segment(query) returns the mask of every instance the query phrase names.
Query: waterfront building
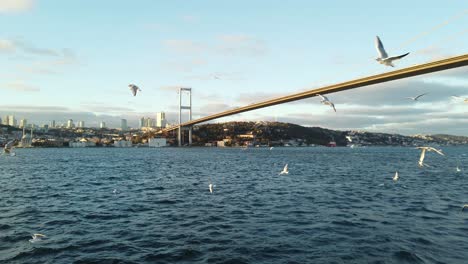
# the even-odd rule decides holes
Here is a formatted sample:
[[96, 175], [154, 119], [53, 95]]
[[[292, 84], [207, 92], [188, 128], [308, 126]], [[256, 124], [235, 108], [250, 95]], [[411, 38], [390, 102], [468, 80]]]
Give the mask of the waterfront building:
[[118, 141], [114, 141], [114, 147], [132, 147], [132, 141], [130, 140], [116, 140]]
[[106, 128], [106, 124], [103, 120], [100, 124], [100, 128]]
[[121, 130], [123, 131], [127, 131], [128, 129], [127, 120], [125, 119], [121, 119]]
[[3, 124], [2, 119], [1, 117], [0, 120], [0, 124]]
[[69, 147], [75, 148], [90, 147], [95, 147], [96, 145], [97, 144], [93, 141], [88, 141], [87, 139], [83, 138], [78, 141], [70, 141], [69, 143]]
[[23, 128], [23, 134], [21, 138], [21, 140], [19, 146], [20, 147], [24, 148], [31, 147], [32, 145], [33, 134], [33, 130], [31, 128], [31, 133], [30, 135], [26, 133], [26, 129], [24, 125]]
[[53, 128], [55, 128], [56, 124], [55, 125], [55, 120], [52, 120], [50, 123], [50, 127]]
[[70, 128], [74, 128], [74, 124], [72, 119], [69, 119], [67, 122], [67, 126], [65, 127]]
[[148, 146], [151, 147], [163, 147], [167, 146], [167, 139], [165, 138], [150, 138], [148, 142]]
[[160, 112], [156, 114], [156, 127], [160, 128], [164, 128], [166, 125], [165, 113], [164, 112]]
[[79, 121], [78, 124], [78, 128], [84, 128], [85, 126], [85, 122], [83, 121]]
[[27, 120], [25, 119], [21, 119], [20, 121], [19, 128], [25, 128], [27, 125]]

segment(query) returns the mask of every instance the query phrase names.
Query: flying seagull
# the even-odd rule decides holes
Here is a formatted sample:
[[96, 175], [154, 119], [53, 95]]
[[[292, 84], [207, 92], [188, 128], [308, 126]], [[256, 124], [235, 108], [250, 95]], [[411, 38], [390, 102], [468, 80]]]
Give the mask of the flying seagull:
[[13, 146], [15, 142], [15, 140], [12, 140], [5, 144], [4, 149], [5, 150], [3, 150], [5, 154], [10, 154], [14, 147]]
[[460, 99], [464, 101], [466, 103], [468, 103], [468, 98], [463, 98], [459, 96], [452, 96], [452, 98], [456, 99]]
[[393, 178], [393, 181], [396, 181], [394, 182], [398, 181], [399, 177], [398, 171], [397, 170]]
[[130, 89], [132, 92], [133, 96], [136, 96], [137, 92], [137, 91], [141, 91], [141, 89], [137, 86], [133, 84], [130, 84], [128, 85]]
[[419, 98], [427, 94], [428, 93], [424, 93], [422, 94], [421, 94], [415, 97], [406, 97], [404, 98], [410, 99], [414, 101], [418, 101]]
[[330, 105], [336, 113], [336, 110], [334, 105], [327, 97], [320, 94], [316, 94], [321, 97], [322, 100], [320, 102], [325, 105]]
[[29, 240], [29, 242], [34, 243], [42, 240], [42, 238], [46, 238], [46, 236], [42, 234], [33, 234], [32, 237], [33, 238]]
[[375, 43], [377, 51], [379, 55], [379, 57], [375, 60], [377, 61], [381, 64], [388, 66], [394, 67], [393, 63], [391, 63], [395, 60], [401, 59], [409, 54], [409, 52], [405, 54], [397, 56], [389, 57], [388, 56], [380, 39], [377, 35], [376, 38], [376, 43]]
[[288, 168], [288, 164], [286, 164], [283, 169], [279, 174], [280, 175], [284, 174], [288, 174], [289, 173]]
[[427, 167], [428, 165], [423, 162], [425, 157], [425, 152], [428, 151], [434, 151], [439, 154], [443, 156], [445, 156], [442, 152], [441, 150], [438, 150], [432, 147], [416, 147], [416, 149], [421, 149], [421, 154], [420, 158], [418, 162], [419, 167], [421, 167], [421, 168], [425, 166]]

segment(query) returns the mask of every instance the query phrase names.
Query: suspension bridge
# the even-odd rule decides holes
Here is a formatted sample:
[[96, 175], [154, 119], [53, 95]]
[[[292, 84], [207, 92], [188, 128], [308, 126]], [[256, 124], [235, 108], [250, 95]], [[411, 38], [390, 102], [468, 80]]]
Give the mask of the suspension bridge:
[[[162, 133], [172, 131], [178, 129], [178, 136], [179, 146], [181, 146], [181, 130], [186, 126], [189, 130], [189, 144], [191, 144], [191, 132], [194, 125], [212, 120], [224, 117], [254, 110], [271, 106], [300, 100], [317, 96], [317, 94], [329, 94], [376, 84], [422, 75], [430, 73], [443, 71], [460, 67], [468, 66], [468, 54], [444, 59], [430, 62], [392, 71], [339, 83], [288, 95], [275, 98], [263, 101], [246, 106], [228, 110], [197, 119], [191, 120], [191, 90], [188, 88], [182, 88], [178, 96], [181, 96], [183, 89], [190, 92], [190, 106], [182, 106], [180, 103], [179, 112], [179, 124], [168, 128], [163, 129], [157, 133]], [[190, 112], [189, 121], [181, 123], [181, 109], [188, 109]]]

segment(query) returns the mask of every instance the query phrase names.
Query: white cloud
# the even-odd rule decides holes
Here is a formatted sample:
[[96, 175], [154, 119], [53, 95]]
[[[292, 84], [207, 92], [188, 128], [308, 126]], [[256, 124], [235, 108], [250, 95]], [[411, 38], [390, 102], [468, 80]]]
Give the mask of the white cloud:
[[30, 85], [23, 83], [25, 82], [20, 82], [17, 81], [13, 82], [7, 83], [1, 86], [0, 87], [1, 88], [13, 90], [17, 91], [28, 92], [39, 92], [40, 90], [40, 88]]
[[226, 35], [217, 36], [220, 43], [216, 48], [220, 53], [227, 55], [235, 55], [256, 56], [261, 56], [267, 54], [267, 47], [264, 41], [261, 40], [248, 35], [242, 34], [228, 34]]
[[34, 4], [34, 0], [0, 0], [0, 13], [4, 13], [17, 12], [28, 10], [32, 8]]

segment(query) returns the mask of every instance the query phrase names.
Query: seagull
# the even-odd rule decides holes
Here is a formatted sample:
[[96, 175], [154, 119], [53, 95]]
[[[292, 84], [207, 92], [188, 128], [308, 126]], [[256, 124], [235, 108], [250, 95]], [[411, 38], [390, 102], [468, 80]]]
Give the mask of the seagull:
[[456, 99], [460, 99], [464, 101], [466, 103], [468, 103], [468, 98], [463, 98], [459, 96], [452, 96], [452, 98]]
[[316, 94], [322, 98], [322, 100], [320, 102], [325, 105], [330, 105], [336, 113], [336, 110], [334, 105], [327, 97], [320, 94]]
[[399, 177], [398, 171], [397, 170], [393, 178], [393, 181], [396, 181], [394, 182], [398, 181]]
[[422, 94], [421, 94], [415, 97], [406, 97], [404, 98], [410, 99], [414, 101], [418, 101], [419, 98], [427, 94], [428, 93], [424, 93]]
[[33, 234], [32, 237], [33, 238], [29, 240], [29, 242], [34, 243], [42, 240], [42, 238], [46, 238], [46, 236], [42, 234]]
[[388, 56], [380, 39], [377, 35], [376, 38], [376, 48], [379, 55], [379, 57], [375, 60], [377, 61], [381, 64], [388, 66], [394, 67], [393, 63], [391, 63], [395, 60], [401, 59], [409, 54], [409, 52], [405, 54], [397, 56], [389, 57]]
[[117, 192], [117, 189], [114, 189], [113, 192], [115, 194], [117, 194], [118, 190]]
[[288, 164], [286, 164], [283, 169], [279, 174], [280, 175], [284, 174], [288, 174], [289, 173], [288, 168]]
[[211, 182], [209, 185], [209, 189], [210, 193], [213, 193], [213, 189], [215, 186], [215, 184], [214, 186]]
[[346, 136], [346, 139], [350, 142], [352, 142], [352, 138], [350, 136]]
[[462, 210], [463, 212], [465, 208], [468, 208], [468, 204], [467, 204], [463, 205], [461, 212]]
[[274, 147], [270, 147], [269, 150], [273, 150]]
[[12, 140], [5, 144], [4, 149], [5, 150], [3, 150], [5, 154], [10, 154], [14, 147], [13, 146], [15, 142], [15, 140]]
[[128, 85], [130, 89], [132, 92], [133, 96], [136, 96], [137, 92], [137, 91], [141, 91], [141, 89], [137, 86], [133, 84], [130, 84]]
[[461, 170], [458, 166], [456, 168], [456, 172], [461, 172]]
[[439, 154], [443, 156], [445, 156], [442, 152], [442, 150], [438, 150], [432, 147], [416, 147], [416, 149], [421, 149], [421, 154], [420, 158], [418, 162], [419, 167], [421, 167], [421, 168], [425, 166], [428, 167], [428, 165], [423, 162], [425, 157], [425, 152], [428, 151], [434, 151]]

